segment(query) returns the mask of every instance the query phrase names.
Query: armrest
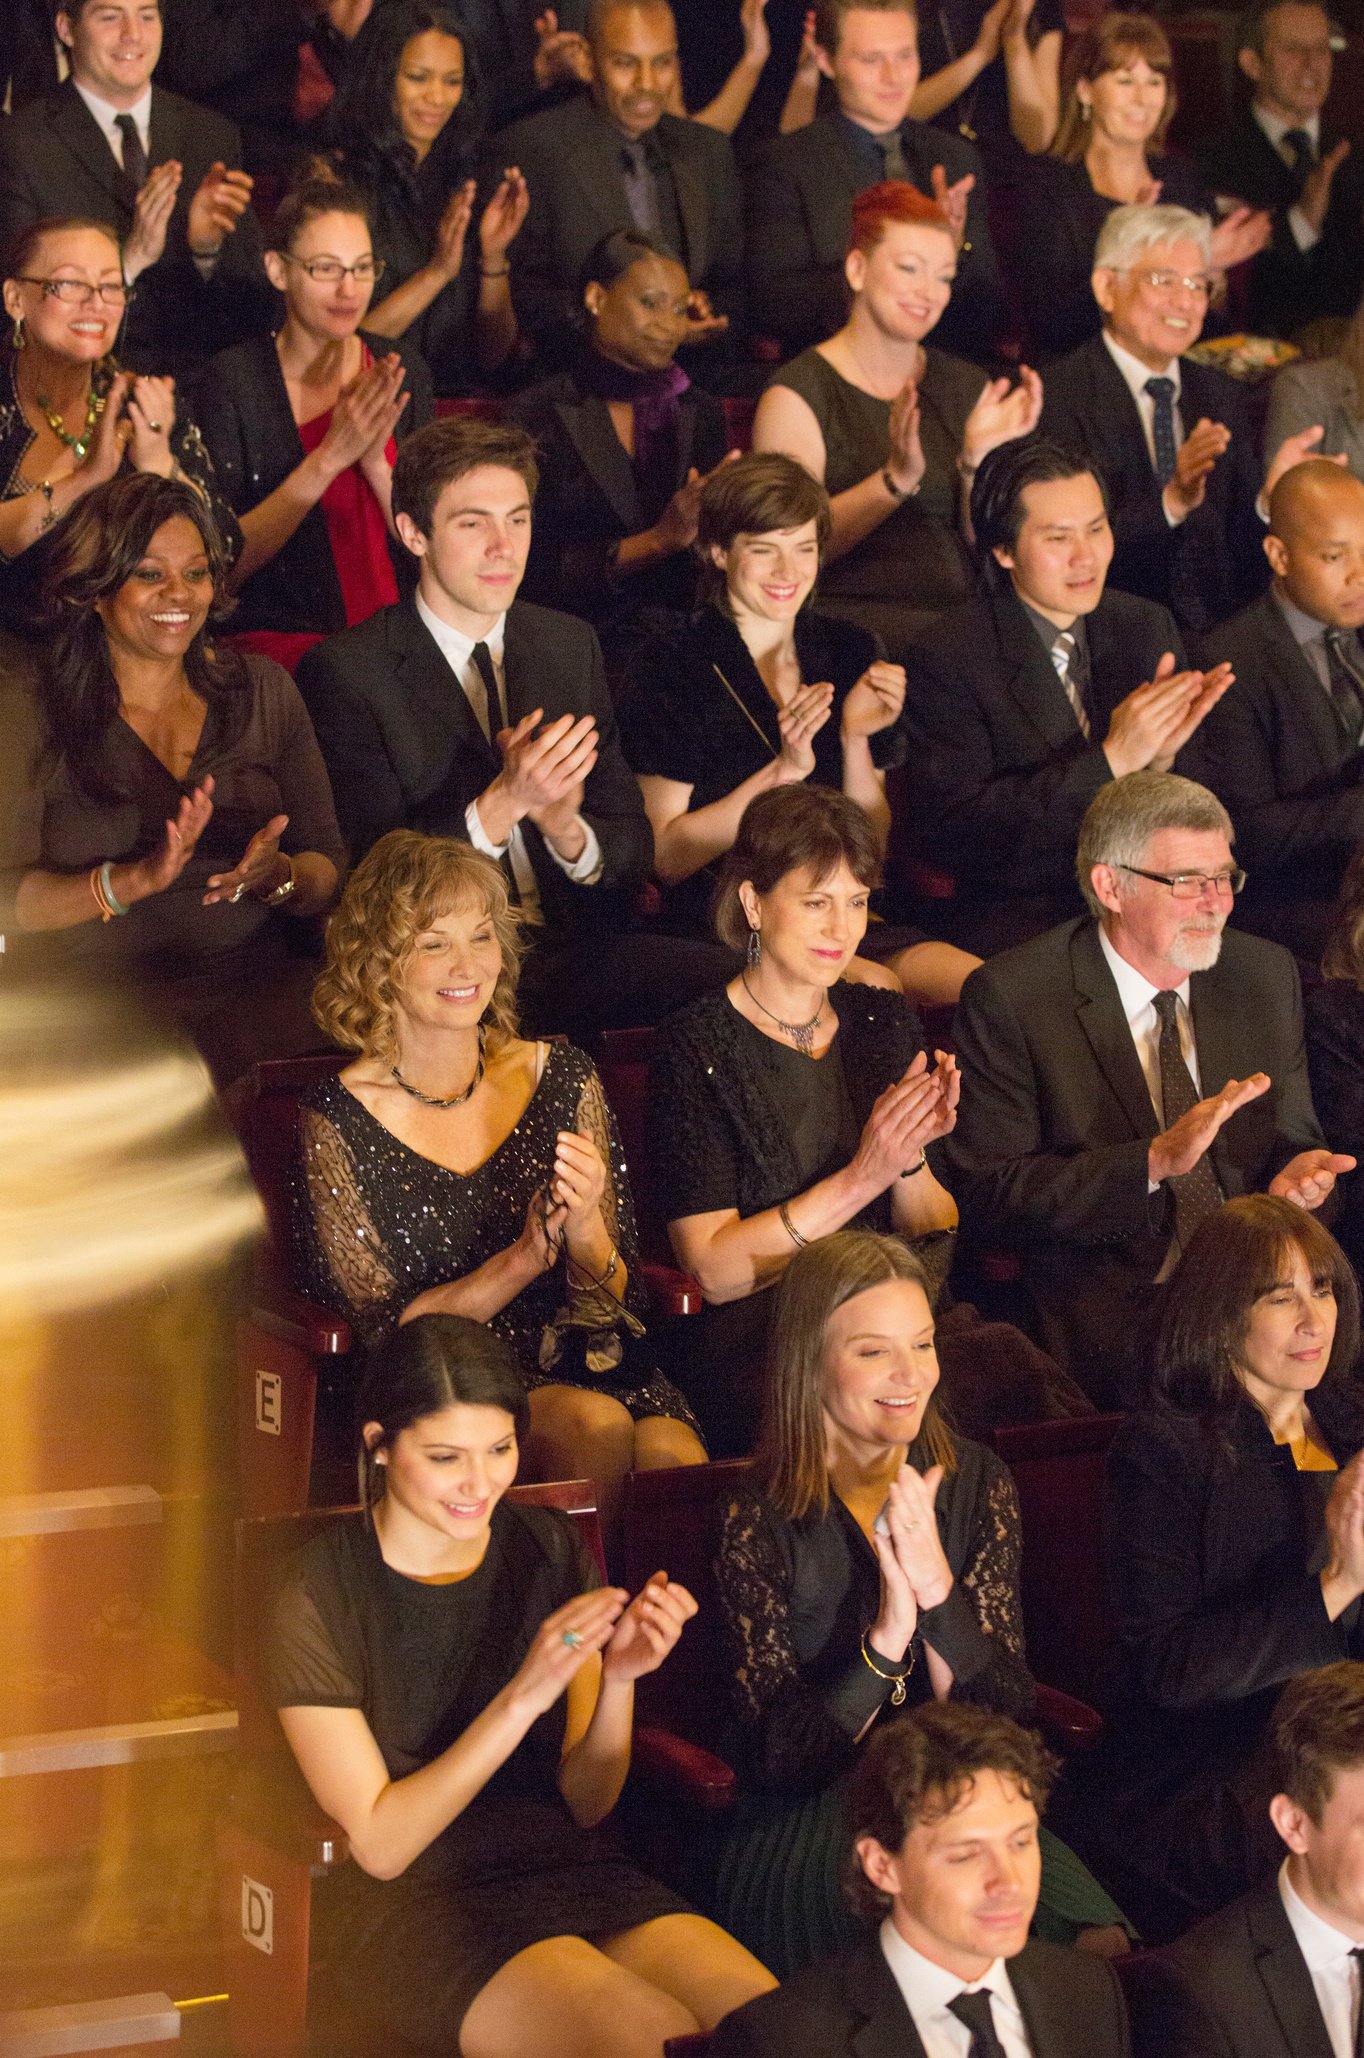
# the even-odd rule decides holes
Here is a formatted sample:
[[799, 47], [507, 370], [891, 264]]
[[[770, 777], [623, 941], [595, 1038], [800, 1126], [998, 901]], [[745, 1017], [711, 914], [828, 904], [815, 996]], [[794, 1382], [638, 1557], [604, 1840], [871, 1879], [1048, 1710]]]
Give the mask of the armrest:
[[348, 1861], [350, 1854], [348, 1836], [341, 1826], [319, 1808], [295, 1772], [248, 1761], [240, 1769], [231, 1794], [231, 1816], [236, 1825], [282, 1859], [325, 1871]]
[[351, 1333], [348, 1322], [334, 1311], [293, 1294], [281, 1293], [265, 1304], [253, 1306], [250, 1318], [265, 1332], [293, 1345], [314, 1356], [343, 1355], [351, 1350]]
[[635, 1728], [632, 1750], [632, 1772], [647, 1784], [666, 1789], [708, 1813], [724, 1812], [734, 1805], [738, 1791], [737, 1775], [729, 1765], [701, 1746], [688, 1741], [667, 1730], [644, 1726]]
[[1050, 1743], [1066, 1754], [1084, 1752], [1094, 1746], [1104, 1726], [1101, 1715], [1086, 1703], [1055, 1688], [1040, 1684], [1036, 1688], [1036, 1705], [1039, 1724]]
[[641, 1274], [654, 1304], [663, 1312], [671, 1316], [700, 1314], [703, 1302], [702, 1290], [694, 1278], [669, 1266], [646, 1260], [641, 1263]]

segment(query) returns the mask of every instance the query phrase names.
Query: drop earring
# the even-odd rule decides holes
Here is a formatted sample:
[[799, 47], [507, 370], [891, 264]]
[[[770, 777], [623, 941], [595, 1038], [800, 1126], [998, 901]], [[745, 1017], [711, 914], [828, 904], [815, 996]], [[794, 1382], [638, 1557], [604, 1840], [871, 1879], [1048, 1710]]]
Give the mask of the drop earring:
[[17, 314], [13, 319], [10, 340], [12, 350], [17, 353], [25, 347], [26, 340], [23, 317]]
[[756, 969], [760, 963], [761, 957], [761, 944], [759, 931], [756, 926], [751, 926], [748, 939], [747, 950], [747, 965], [749, 969]]

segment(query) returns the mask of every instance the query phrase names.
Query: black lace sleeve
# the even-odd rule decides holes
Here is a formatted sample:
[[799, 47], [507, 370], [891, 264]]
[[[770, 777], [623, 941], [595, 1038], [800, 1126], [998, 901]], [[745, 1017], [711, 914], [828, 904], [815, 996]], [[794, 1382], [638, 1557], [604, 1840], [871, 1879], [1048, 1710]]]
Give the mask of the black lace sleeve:
[[606, 1182], [601, 1205], [602, 1219], [628, 1273], [624, 1303], [636, 1316], [645, 1314], [647, 1297], [640, 1274], [640, 1261], [633, 1206], [624, 1152], [617, 1126], [595, 1067], [589, 1064], [578, 1102], [575, 1127], [595, 1144], [606, 1170]]
[[295, 1234], [303, 1290], [326, 1305], [341, 1305], [354, 1331], [368, 1349], [390, 1331], [403, 1306], [401, 1287], [375, 1227], [357, 1177], [354, 1158], [343, 1136], [322, 1111], [305, 1106], [300, 1115], [301, 1190], [295, 1194]]
[[1021, 1521], [1015, 1485], [1007, 1470], [994, 1455], [975, 1446], [975, 1456], [981, 1461], [978, 1479], [961, 1481], [968, 1491], [974, 1486], [964, 1553], [951, 1595], [938, 1607], [920, 1614], [920, 1635], [953, 1668], [953, 1696], [982, 1704], [1014, 1717], [1027, 1716], [1035, 1702], [1035, 1688], [1026, 1663], [1020, 1601]]

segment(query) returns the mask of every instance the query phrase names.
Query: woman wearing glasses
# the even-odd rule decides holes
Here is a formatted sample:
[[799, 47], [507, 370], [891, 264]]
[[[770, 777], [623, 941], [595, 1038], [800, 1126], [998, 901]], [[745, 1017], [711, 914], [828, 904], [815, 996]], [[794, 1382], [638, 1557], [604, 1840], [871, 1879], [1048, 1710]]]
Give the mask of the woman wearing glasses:
[[220, 497], [199, 431], [178, 402], [173, 379], [123, 373], [113, 354], [131, 291], [124, 283], [119, 245], [108, 228], [79, 219], [50, 219], [29, 225], [13, 243], [4, 266], [3, 306], [11, 328], [0, 346], [0, 621], [17, 632], [32, 628], [52, 533], [81, 498], [124, 468], [183, 480], [199, 491], [215, 518], [229, 556], [242, 542], [232, 511]]
[[430, 381], [423, 361], [393, 339], [368, 334], [360, 326], [384, 267], [373, 253], [370, 227], [361, 198], [333, 180], [307, 182], [286, 195], [273, 220], [265, 270], [284, 300], [285, 318], [276, 335], [254, 337], [215, 358], [200, 375], [196, 388], [198, 414], [219, 478], [236, 511], [245, 540], [236, 573], [239, 604], [232, 627], [243, 647], [273, 656], [290, 668], [321, 637], [360, 622], [397, 599], [404, 557], [392, 527], [389, 492], [396, 437], [422, 425], [430, 415]]

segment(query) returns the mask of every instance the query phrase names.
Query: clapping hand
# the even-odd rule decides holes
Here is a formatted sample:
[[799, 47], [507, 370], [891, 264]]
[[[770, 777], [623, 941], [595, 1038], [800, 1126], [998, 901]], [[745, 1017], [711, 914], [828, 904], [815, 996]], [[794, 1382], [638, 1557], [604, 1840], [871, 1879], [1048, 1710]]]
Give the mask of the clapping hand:
[[682, 342], [688, 345], [707, 340], [726, 331], [729, 326], [729, 316], [715, 313], [708, 294], [700, 288], [693, 288], [687, 297], [687, 329]]
[[476, 181], [468, 178], [451, 192], [438, 223], [430, 266], [432, 271], [449, 281], [457, 277], [462, 268], [466, 241], [476, 195]]
[[827, 722], [832, 709], [833, 689], [832, 683], [823, 682], [812, 685], [802, 685], [777, 714], [781, 741], [778, 766], [785, 778], [792, 782], [804, 780], [815, 770], [814, 738]]
[[1020, 365], [1016, 385], [1006, 377], [987, 381], [964, 424], [961, 458], [968, 467], [978, 467], [988, 453], [1005, 442], [1031, 434], [1040, 420], [1043, 402], [1043, 389], [1040, 375], [1026, 365]]
[[921, 415], [917, 382], [910, 376], [892, 402], [889, 415], [886, 469], [901, 495], [913, 494], [921, 483], [927, 467], [921, 440]]
[[125, 403], [125, 417], [130, 429], [127, 448], [133, 467], [140, 472], [156, 472], [169, 477], [174, 463], [169, 440], [175, 423], [175, 382], [171, 377], [147, 377], [135, 378]]
[[530, 204], [527, 182], [518, 167], [508, 167], [480, 217], [479, 230], [480, 253], [483, 264], [490, 267], [500, 263], [526, 220]]
[[674, 1648], [687, 1621], [698, 1613], [697, 1603], [689, 1591], [662, 1571], [655, 1574], [620, 1616], [603, 1653], [602, 1668], [604, 1682], [629, 1683], [656, 1670]]
[[565, 1235], [570, 1238], [590, 1231], [599, 1220], [601, 1203], [606, 1189], [606, 1172], [600, 1153], [590, 1138], [572, 1131], [559, 1131], [556, 1137], [555, 1156], [548, 1190], [551, 1206], [563, 1211]]
[[1332, 1153], [1324, 1149], [1312, 1149], [1297, 1154], [1271, 1181], [1267, 1192], [1310, 1211], [1320, 1207], [1334, 1187], [1337, 1177], [1354, 1169], [1356, 1161], [1352, 1156]]
[[[1317, 449], [1324, 436], [1324, 427], [1318, 423], [1284, 439], [1276, 449], [1267, 467], [1261, 497], [1266, 506], [1279, 480], [1289, 471], [1304, 462], [1322, 455]], [[1346, 455], [1342, 451], [1324, 460], [1343, 467], [1347, 464]]]
[[907, 683], [905, 667], [882, 660], [874, 662], [862, 675], [845, 698], [841, 715], [841, 734], [844, 741], [857, 737], [869, 737], [885, 730], [898, 719], [904, 704]]
[[253, 181], [245, 171], [229, 169], [219, 160], [211, 166], [191, 199], [187, 222], [187, 238], [192, 255], [200, 257], [215, 256], [228, 236], [234, 233], [251, 200]]
[[162, 892], [172, 885], [187, 865], [213, 812], [214, 779], [208, 775], [190, 794], [182, 797], [175, 817], [167, 820], [165, 837], [159, 850], [128, 868], [127, 887], [118, 897], [129, 902]]
[[210, 876], [203, 899], [204, 906], [223, 902], [235, 904], [249, 891], [260, 898], [283, 884], [285, 875], [280, 872], [279, 840], [288, 824], [288, 815], [278, 814], [252, 836], [238, 865], [229, 872]]
[[132, 225], [123, 247], [122, 258], [124, 276], [129, 285], [160, 259], [164, 252], [166, 237], [182, 177], [182, 166], [176, 161], [170, 160], [151, 170], [136, 197]]
[[536, 84], [542, 91], [559, 82], [591, 84], [593, 73], [590, 46], [582, 35], [574, 31], [560, 30], [556, 10], [547, 9], [533, 21], [538, 44], [532, 66]]
[[939, 165], [931, 169], [932, 196], [944, 210], [957, 248], [961, 249], [966, 233], [969, 196], [975, 185], [975, 174], [966, 174], [949, 185], [943, 166]]
[[1224, 271], [1259, 254], [1269, 242], [1273, 227], [1272, 218], [1266, 210], [1253, 210], [1247, 206], [1240, 206], [1233, 209], [1218, 222], [1211, 236], [1211, 257], [1213, 269]]
[[1229, 446], [1232, 432], [1224, 425], [1202, 417], [1177, 449], [1175, 472], [1163, 489], [1163, 497], [1168, 512], [1179, 521], [1200, 506], [1206, 494], [1208, 479], [1217, 461]]

